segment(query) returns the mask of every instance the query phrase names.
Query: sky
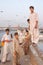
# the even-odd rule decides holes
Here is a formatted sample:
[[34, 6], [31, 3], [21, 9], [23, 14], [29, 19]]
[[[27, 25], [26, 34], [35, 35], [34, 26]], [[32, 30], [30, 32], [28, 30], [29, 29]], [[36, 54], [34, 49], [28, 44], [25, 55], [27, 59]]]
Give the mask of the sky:
[[39, 19], [39, 27], [43, 27], [43, 0], [0, 0], [0, 27], [4, 27], [3, 26], [5, 27], [10, 25], [13, 26], [19, 26], [17, 25], [24, 26], [28, 26], [27, 20], [29, 16], [30, 11], [29, 10], [29, 6], [31, 6], [31, 5], [35, 7], [35, 11], [38, 13]]

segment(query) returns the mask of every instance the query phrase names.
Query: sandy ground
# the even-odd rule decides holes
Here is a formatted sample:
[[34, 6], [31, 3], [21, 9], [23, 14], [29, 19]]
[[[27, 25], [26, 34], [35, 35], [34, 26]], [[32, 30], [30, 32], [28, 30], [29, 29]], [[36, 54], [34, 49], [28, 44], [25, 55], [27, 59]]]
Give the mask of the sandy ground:
[[[39, 55], [38, 57], [34, 55], [33, 54], [29, 48], [29, 53], [28, 54], [30, 58], [29, 59], [30, 61], [26, 63], [28, 64], [24, 63], [24, 65], [29, 65], [28, 63], [30, 63], [30, 65], [38, 65], [43, 65], [43, 61], [41, 59]], [[7, 62], [4, 64], [0, 62], [0, 65], [13, 65], [12, 62], [12, 61], [8, 62]], [[0, 58], [1, 60], [1, 56], [2, 56], [0, 53]], [[22, 65], [22, 63], [20, 64]], [[36, 50], [36, 49], [35, 48], [35, 50]], [[28, 59], [28, 56], [27, 57]]]

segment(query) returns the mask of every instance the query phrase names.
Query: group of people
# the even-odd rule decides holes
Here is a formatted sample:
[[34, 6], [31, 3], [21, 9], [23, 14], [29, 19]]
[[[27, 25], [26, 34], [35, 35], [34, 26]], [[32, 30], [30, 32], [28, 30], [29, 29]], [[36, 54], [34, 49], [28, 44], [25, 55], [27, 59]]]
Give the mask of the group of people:
[[28, 19], [27, 20], [27, 21], [29, 25], [28, 27], [30, 28], [26, 29], [22, 30], [24, 29], [20, 30], [18, 30], [15, 32], [13, 38], [12, 35], [11, 36], [9, 32], [11, 31], [7, 28], [5, 31], [7, 33], [3, 35], [1, 42], [4, 43], [3, 50], [2, 60], [0, 60], [4, 63], [9, 60], [7, 58], [9, 54], [9, 52], [12, 54], [13, 58], [13, 63], [14, 65], [18, 65], [19, 64], [19, 60], [17, 60], [25, 54], [26, 56], [28, 53], [29, 46], [32, 44], [35, 46], [37, 45], [39, 38], [39, 34], [38, 21], [38, 16], [34, 11], [34, 7], [32, 6], [29, 7], [30, 11], [30, 15]]

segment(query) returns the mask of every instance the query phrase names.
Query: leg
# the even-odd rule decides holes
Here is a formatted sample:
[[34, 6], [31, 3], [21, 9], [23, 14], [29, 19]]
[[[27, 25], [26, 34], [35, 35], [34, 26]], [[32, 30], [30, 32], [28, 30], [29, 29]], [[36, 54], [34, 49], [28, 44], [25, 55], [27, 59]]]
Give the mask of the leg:
[[7, 45], [5, 44], [3, 48], [3, 53], [2, 58], [2, 62], [6, 62], [7, 54]]
[[13, 65], [17, 65], [18, 61], [17, 63], [18, 60], [17, 53], [13, 55]]
[[39, 40], [39, 31], [36, 29], [34, 29], [34, 46], [36, 46]]

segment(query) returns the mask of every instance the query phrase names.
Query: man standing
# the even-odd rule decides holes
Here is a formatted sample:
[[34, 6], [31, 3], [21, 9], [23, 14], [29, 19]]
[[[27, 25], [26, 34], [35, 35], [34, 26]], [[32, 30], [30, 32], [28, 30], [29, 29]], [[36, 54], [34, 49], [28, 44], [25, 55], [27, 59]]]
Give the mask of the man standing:
[[10, 42], [11, 44], [11, 37], [9, 33], [9, 29], [6, 29], [5, 32], [6, 32], [3, 36], [1, 42], [4, 43], [3, 50], [2, 62], [5, 63], [7, 59], [8, 53], [9, 55], [9, 50], [11, 50], [10, 46], [11, 48]]
[[38, 43], [39, 38], [39, 34], [38, 23], [38, 16], [34, 11], [34, 7], [32, 6], [29, 7], [30, 11], [30, 14], [28, 24], [29, 22], [31, 36], [32, 43], [34, 44]]

